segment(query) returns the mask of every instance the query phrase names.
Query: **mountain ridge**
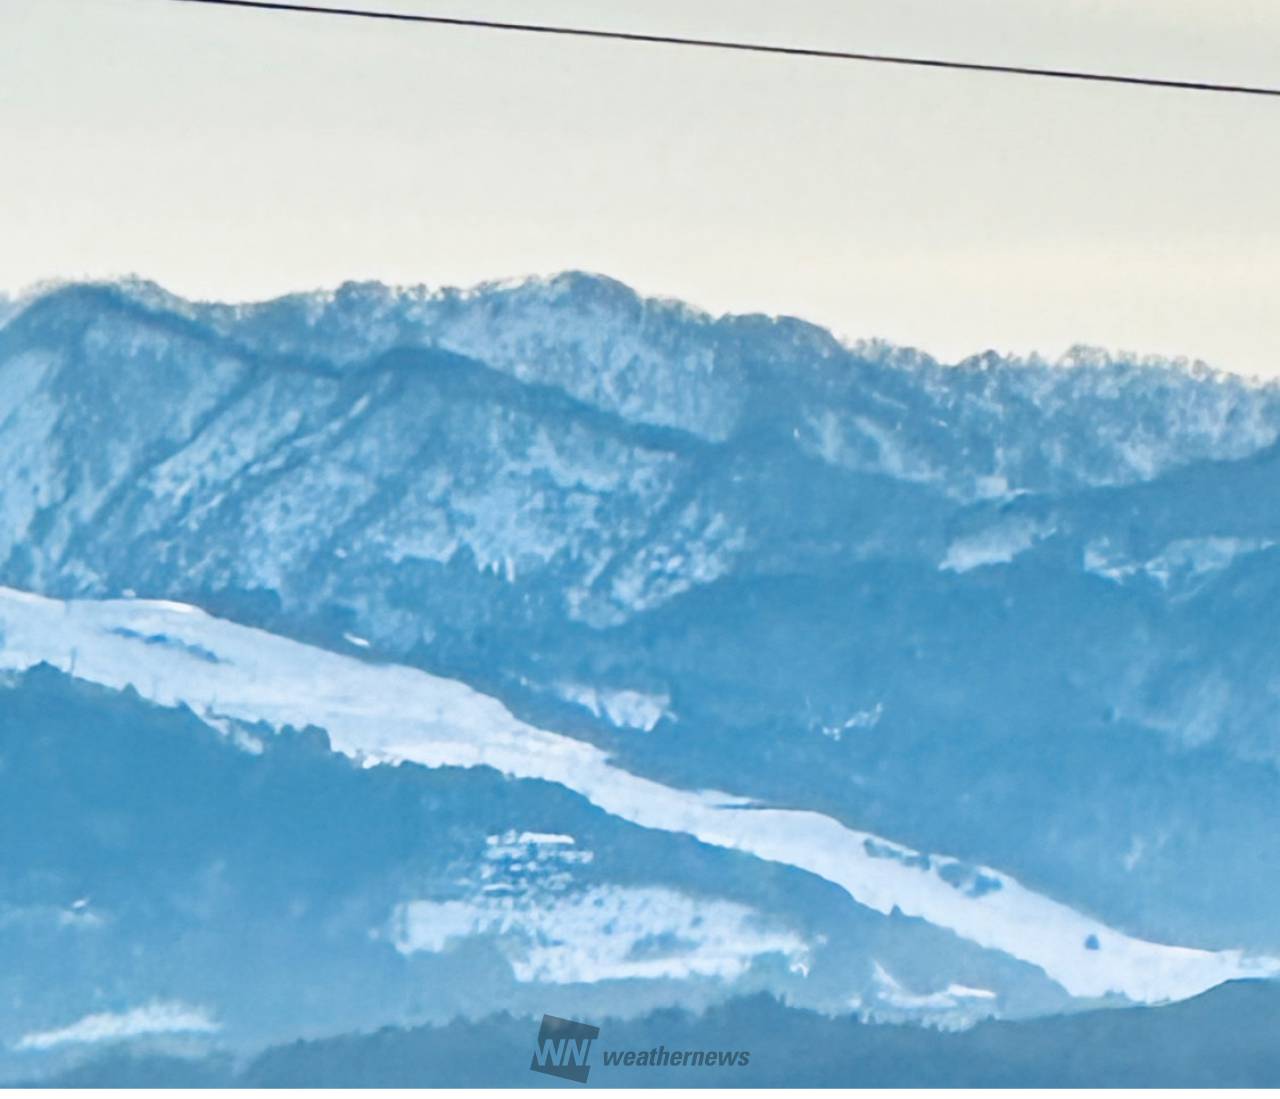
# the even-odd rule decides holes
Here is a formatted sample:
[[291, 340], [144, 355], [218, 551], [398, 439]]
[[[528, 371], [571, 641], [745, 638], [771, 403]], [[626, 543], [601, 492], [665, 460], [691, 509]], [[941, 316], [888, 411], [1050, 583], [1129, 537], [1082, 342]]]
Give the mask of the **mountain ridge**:
[[[1082, 352], [1060, 368], [982, 354], [953, 367], [884, 344], [844, 345], [812, 326], [762, 317], [712, 318], [677, 304], [645, 301], [620, 284], [580, 275], [478, 288], [474, 293], [404, 294], [371, 283], [245, 306], [189, 303], [151, 287], [70, 285], [32, 301], [0, 328], [0, 586], [142, 613], [137, 597], [193, 603], [210, 615], [307, 643], [316, 668], [338, 655], [459, 681], [528, 729], [557, 730], [562, 756], [608, 761], [647, 789], [730, 791], [789, 822], [819, 817], [871, 844], [850, 849], [872, 878], [907, 875], [928, 864], [931, 890], [977, 903], [996, 869], [1010, 881], [1137, 941], [1279, 957], [1280, 838], [1270, 824], [1280, 793], [1271, 618], [1280, 610], [1280, 390], [1194, 369], [1110, 360]], [[786, 945], [751, 976], [774, 990], [856, 996], [919, 1020], [1005, 1008], [1054, 1010], [1066, 990], [1021, 957], [1041, 958], [1044, 942], [1019, 954], [963, 941], [886, 904], [856, 904], [834, 887], [803, 892], [812, 911], [756, 884], [757, 871], [689, 836], [664, 851], [696, 852], [732, 896], [718, 911], [739, 931], [743, 906], [785, 915], [788, 927], [749, 942]], [[352, 958], [389, 912], [434, 912], [403, 957], [382, 938], [377, 970], [402, 998], [414, 973], [502, 974], [483, 988], [521, 991], [490, 939], [538, 937], [555, 907], [584, 920], [585, 904], [537, 895], [513, 911], [459, 894], [441, 869], [429, 892], [413, 891], [388, 870], [378, 913], [361, 926], [337, 916]], [[657, 895], [668, 908], [666, 929], [632, 943], [637, 957], [597, 956], [603, 972], [644, 971], [687, 931], [688, 877], [658, 861], [641, 881], [618, 869], [633, 852], [659, 850], [630, 826], [608, 832], [612, 901], [646, 913]], [[214, 646], [175, 627], [119, 622], [109, 645], [135, 646], [135, 669], [189, 659], [193, 683], [227, 672]], [[584, 817], [537, 778], [513, 779], [515, 792], [452, 771], [452, 787], [510, 797], [533, 813], [548, 804], [576, 827]], [[1088, 924], [1064, 940], [1102, 974], [1083, 991], [1107, 988], [1107, 935]], [[247, 704], [228, 736], [274, 745], [271, 721]], [[256, 771], [248, 757], [225, 765], [248, 785], [299, 762], [286, 751]], [[470, 821], [467, 875], [499, 865], [483, 852], [485, 820]], [[86, 1013], [79, 1002], [48, 1005], [47, 1032], [55, 1035]], [[490, 728], [437, 729], [450, 745], [480, 752]], [[811, 976], [795, 942], [839, 944]], [[431, 926], [470, 928], [461, 945], [436, 951]], [[390, 737], [399, 726], [376, 707], [360, 736]], [[325, 788], [369, 793], [344, 771], [324, 774]], [[109, 839], [127, 805], [85, 822]], [[61, 913], [75, 898], [41, 894], [39, 912]], [[97, 700], [104, 726], [120, 717], [111, 701]], [[62, 663], [88, 674], [87, 650]], [[365, 683], [359, 705], [383, 695]]]

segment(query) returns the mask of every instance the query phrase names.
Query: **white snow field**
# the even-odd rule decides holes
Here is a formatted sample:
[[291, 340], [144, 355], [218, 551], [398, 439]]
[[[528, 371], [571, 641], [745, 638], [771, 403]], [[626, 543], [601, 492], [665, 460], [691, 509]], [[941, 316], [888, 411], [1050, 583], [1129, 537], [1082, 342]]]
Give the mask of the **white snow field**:
[[140, 695], [162, 706], [186, 705], [216, 728], [227, 719], [325, 728], [335, 749], [372, 767], [409, 761], [428, 766], [489, 766], [511, 777], [548, 780], [573, 790], [608, 813], [647, 828], [692, 835], [700, 841], [802, 869], [839, 885], [859, 904], [888, 915], [894, 909], [1041, 968], [1072, 995], [1091, 998], [1116, 993], [1136, 1002], [1157, 1003], [1189, 997], [1226, 980], [1277, 974], [1280, 959], [1162, 944], [1131, 938], [986, 866], [957, 875], [958, 860], [931, 854], [926, 862], [909, 849], [810, 811], [762, 808], [726, 793], [677, 789], [625, 772], [594, 746], [520, 722], [497, 700], [459, 683], [404, 666], [374, 664], [216, 618], [188, 605], [144, 600], [60, 601], [0, 587], [0, 668], [17, 671], [45, 662], [115, 690], [131, 685]]

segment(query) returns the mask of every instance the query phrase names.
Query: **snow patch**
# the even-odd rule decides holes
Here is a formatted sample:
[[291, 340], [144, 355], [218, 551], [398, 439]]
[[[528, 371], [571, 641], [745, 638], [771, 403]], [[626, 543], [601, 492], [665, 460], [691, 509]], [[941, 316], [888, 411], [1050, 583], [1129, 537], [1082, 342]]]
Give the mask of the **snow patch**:
[[669, 695], [642, 692], [637, 690], [598, 688], [582, 684], [569, 683], [557, 685], [556, 692], [559, 696], [588, 710], [596, 717], [605, 719], [616, 728], [630, 728], [651, 732], [663, 718], [671, 717]]
[[1272, 539], [1208, 536], [1171, 541], [1156, 555], [1145, 561], [1138, 560], [1114, 548], [1108, 539], [1096, 539], [1085, 546], [1082, 566], [1086, 571], [1120, 584], [1140, 573], [1156, 581], [1166, 592], [1213, 573], [1227, 569], [1239, 558], [1271, 548], [1277, 544]]
[[1191, 579], [1228, 568], [1239, 557], [1269, 548], [1276, 543], [1269, 540], [1211, 536], [1176, 540], [1168, 544], [1161, 553], [1145, 564], [1144, 571], [1167, 589], [1176, 581]]
[[956, 1007], [960, 1000], [996, 1000], [996, 993], [986, 989], [973, 988], [952, 982], [942, 991], [921, 994], [910, 992], [876, 960], [873, 964], [873, 977], [880, 999], [893, 1006], [911, 1009], [947, 1009]]
[[940, 570], [962, 573], [981, 567], [1009, 563], [1020, 554], [1031, 548], [1036, 542], [1053, 533], [1053, 529], [1029, 519], [1019, 518], [1000, 523], [973, 534], [956, 539], [950, 545], [940, 566]]
[[28, 1033], [17, 1042], [15, 1048], [21, 1051], [43, 1051], [63, 1045], [119, 1041], [146, 1035], [182, 1033], [215, 1033], [221, 1028], [204, 1009], [175, 1002], [155, 1002], [121, 1013], [100, 1013], [87, 1015], [76, 1022], [59, 1029]]
[[741, 976], [758, 956], [780, 953], [792, 965], [805, 963], [806, 944], [790, 931], [763, 929], [758, 912], [733, 902], [692, 897], [664, 888], [599, 886], [561, 897], [529, 899], [521, 896], [484, 896], [467, 900], [413, 901], [396, 906], [388, 928], [389, 938], [400, 953], [441, 952], [452, 943], [477, 935], [498, 936], [518, 981], [559, 984], [592, 983], [605, 980], [707, 977], [730, 980]]

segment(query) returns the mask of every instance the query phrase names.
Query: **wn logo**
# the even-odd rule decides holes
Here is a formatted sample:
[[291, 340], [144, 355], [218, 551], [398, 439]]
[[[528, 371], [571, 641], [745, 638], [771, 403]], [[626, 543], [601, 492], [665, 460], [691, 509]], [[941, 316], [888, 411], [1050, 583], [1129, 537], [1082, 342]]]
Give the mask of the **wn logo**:
[[592, 1041], [600, 1035], [598, 1027], [544, 1014], [538, 1034], [537, 1043], [530, 1067], [535, 1071], [582, 1083], [587, 1081], [590, 1066], [588, 1062]]

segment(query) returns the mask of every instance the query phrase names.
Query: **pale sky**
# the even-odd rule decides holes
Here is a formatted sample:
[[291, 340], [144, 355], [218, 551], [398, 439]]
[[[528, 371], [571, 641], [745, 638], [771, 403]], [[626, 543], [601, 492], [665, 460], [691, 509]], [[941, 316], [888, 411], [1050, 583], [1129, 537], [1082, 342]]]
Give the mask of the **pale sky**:
[[[573, 268], [609, 273], [648, 293], [679, 297], [710, 310], [793, 313], [850, 337], [885, 337], [951, 360], [986, 348], [1055, 355], [1074, 342], [1203, 359], [1222, 369], [1280, 377], [1280, 100], [1147, 90], [197, 7], [163, 0], [0, 0], [0, 288], [13, 292], [41, 279], [139, 273], [187, 295], [240, 300], [363, 278], [444, 286]], [[1280, 4], [1263, 0], [695, 0], [345, 0], [345, 4], [1048, 66], [1108, 69], [1179, 78], [1280, 84]]]

